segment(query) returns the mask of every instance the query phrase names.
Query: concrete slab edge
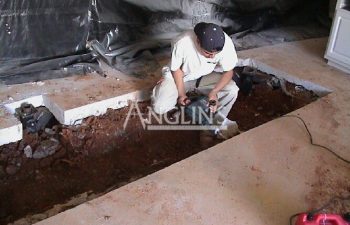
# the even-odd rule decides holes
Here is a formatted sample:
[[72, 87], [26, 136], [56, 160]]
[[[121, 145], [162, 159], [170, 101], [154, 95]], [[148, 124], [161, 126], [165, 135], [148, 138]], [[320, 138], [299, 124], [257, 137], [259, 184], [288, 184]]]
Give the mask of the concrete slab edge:
[[15, 109], [20, 107], [22, 103], [26, 103], [24, 102], [31, 104], [35, 107], [44, 106], [43, 95], [40, 95], [31, 97], [18, 101], [12, 102], [14, 103], [9, 103], [4, 105], [7, 110], [12, 114], [16, 113], [15, 112]]
[[18, 142], [16, 141], [22, 140], [23, 136], [23, 130], [22, 125], [18, 120], [18, 124], [15, 125], [10, 127], [2, 128], [0, 130], [0, 146], [3, 145], [8, 144], [14, 142]]
[[43, 95], [43, 102], [45, 107], [49, 109], [49, 110], [61, 124], [63, 124], [62, 121], [64, 121], [64, 110], [57, 105], [54, 101], [51, 101], [49, 97], [45, 95], [44, 97]]
[[[78, 123], [76, 122], [90, 116], [97, 116], [102, 115], [106, 113], [107, 109], [119, 109], [128, 106], [128, 101], [137, 101], [137, 102], [149, 100], [151, 95], [150, 94], [150, 90], [141, 90], [119, 96], [96, 102], [86, 105], [72, 109], [66, 110], [60, 110], [59, 114], [63, 112], [63, 114], [57, 115], [57, 109], [47, 107], [55, 116], [59, 121], [61, 123], [65, 125], [73, 125]], [[49, 104], [50, 107], [54, 104]]]

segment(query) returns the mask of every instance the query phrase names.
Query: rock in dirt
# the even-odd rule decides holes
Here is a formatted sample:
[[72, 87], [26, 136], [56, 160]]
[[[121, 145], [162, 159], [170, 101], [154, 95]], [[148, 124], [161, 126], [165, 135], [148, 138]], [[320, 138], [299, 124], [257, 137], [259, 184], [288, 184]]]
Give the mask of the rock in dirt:
[[306, 91], [305, 90], [305, 88], [303, 86], [297, 85], [295, 87], [295, 91], [298, 93]]
[[79, 139], [76, 134], [76, 132], [74, 132], [70, 129], [66, 129], [62, 130], [62, 136], [63, 141], [68, 143], [74, 148], [78, 148], [83, 146], [85, 142], [85, 140], [83, 139]]
[[33, 151], [30, 145], [27, 145], [24, 149], [24, 153], [27, 158], [32, 158], [33, 156]]
[[56, 131], [52, 129], [48, 128], [44, 128], [46, 129], [44, 130], [46, 134], [51, 135], [55, 135], [56, 133]]
[[60, 144], [59, 143], [56, 139], [50, 138], [52, 139], [42, 141], [40, 145], [38, 147], [33, 154], [33, 158], [36, 159], [41, 159], [49, 156], [55, 153], [58, 149]]
[[13, 175], [20, 169], [14, 165], [8, 165], [6, 168], [6, 173], [9, 175]]
[[281, 87], [281, 84], [279, 79], [275, 77], [273, 77], [268, 81], [267, 82], [267, 83], [273, 90], [278, 89]]

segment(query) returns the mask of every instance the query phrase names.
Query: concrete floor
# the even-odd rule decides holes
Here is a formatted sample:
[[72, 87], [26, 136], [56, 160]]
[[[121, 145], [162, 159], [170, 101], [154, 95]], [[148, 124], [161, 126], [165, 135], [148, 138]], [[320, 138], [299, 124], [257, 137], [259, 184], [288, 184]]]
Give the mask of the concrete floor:
[[[61, 224], [90, 225], [189, 224], [264, 224], [276, 225], [287, 224], [290, 215], [320, 206], [330, 198], [337, 195], [350, 195], [350, 166], [339, 160], [321, 148], [310, 145], [310, 140], [302, 123], [294, 118], [279, 118], [242, 134], [160, 171], [122, 187], [96, 199], [64, 212], [36, 224], [39, 225], [57, 225]], [[300, 79], [307, 80], [330, 89], [332, 93], [303, 108], [291, 113], [302, 117], [306, 122], [313, 136], [315, 142], [329, 147], [344, 157], [350, 160], [350, 137], [350, 76], [328, 66], [323, 58], [328, 39], [315, 39], [248, 50], [238, 53], [240, 58], [250, 58]]]

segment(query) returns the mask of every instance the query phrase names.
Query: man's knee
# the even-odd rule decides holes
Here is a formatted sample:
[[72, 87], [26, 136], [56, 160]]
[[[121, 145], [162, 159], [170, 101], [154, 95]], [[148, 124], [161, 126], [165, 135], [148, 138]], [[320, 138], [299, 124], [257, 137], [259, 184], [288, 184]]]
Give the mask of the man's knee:
[[239, 89], [235, 82], [232, 80], [225, 86], [224, 90], [230, 95], [234, 96], [238, 96], [238, 93]]
[[168, 100], [164, 98], [152, 98], [152, 108], [154, 112], [161, 115], [162, 114], [166, 113], [175, 107], [177, 101], [173, 102], [172, 99], [168, 99]]
[[162, 81], [162, 82], [154, 87], [152, 95], [152, 106], [154, 111], [158, 114], [163, 114], [169, 111], [175, 107], [177, 100], [178, 92], [174, 81], [170, 79], [166, 78]]

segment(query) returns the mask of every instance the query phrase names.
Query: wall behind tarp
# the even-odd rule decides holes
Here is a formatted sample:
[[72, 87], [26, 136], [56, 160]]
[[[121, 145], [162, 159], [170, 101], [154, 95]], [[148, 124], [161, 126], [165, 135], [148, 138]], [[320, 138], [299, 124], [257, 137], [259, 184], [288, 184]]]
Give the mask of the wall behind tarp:
[[[242, 29], [242, 25], [234, 20], [239, 14], [261, 9], [272, 8], [281, 12], [288, 9], [300, 0], [205, 0], [72, 0], [0, 0], [0, 81], [9, 80], [16, 83], [28, 81], [35, 79], [46, 79], [52, 77], [57, 77], [60, 72], [65, 73], [86, 72], [86, 69], [98, 69], [92, 64], [99, 54], [90, 51], [90, 45], [93, 39], [105, 47], [104, 52], [115, 50], [125, 46], [129, 46], [138, 41], [149, 39], [164, 39], [168, 40], [183, 30], [190, 29], [196, 23], [200, 21], [216, 22], [232, 32]], [[106, 33], [112, 34], [112, 38], [107, 38]], [[150, 47], [149, 42], [145, 47]], [[130, 48], [124, 48], [124, 52]]]

